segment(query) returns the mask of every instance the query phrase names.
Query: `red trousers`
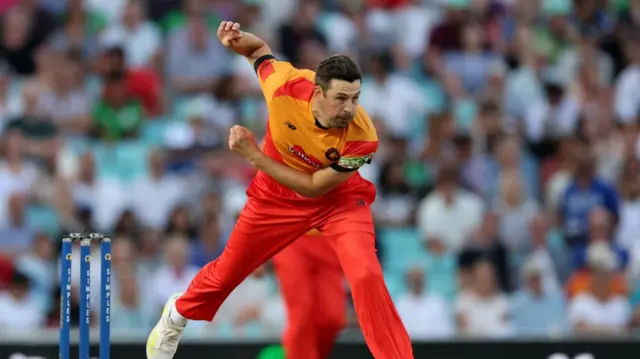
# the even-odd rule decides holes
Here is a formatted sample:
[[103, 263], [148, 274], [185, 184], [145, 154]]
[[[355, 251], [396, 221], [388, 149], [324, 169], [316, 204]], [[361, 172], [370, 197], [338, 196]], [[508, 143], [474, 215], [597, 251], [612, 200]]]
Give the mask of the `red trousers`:
[[318, 235], [306, 235], [297, 240], [273, 258], [273, 262], [280, 285], [287, 311], [288, 323], [283, 339], [283, 344], [287, 359], [324, 359], [328, 358], [332, 350], [336, 339], [346, 323], [346, 292], [344, 284], [344, 275], [337, 257], [326, 237]]
[[176, 302], [176, 310], [187, 319], [211, 321], [227, 296], [253, 271], [314, 227], [319, 229], [327, 238], [338, 258], [350, 286], [361, 330], [371, 352], [376, 359], [413, 359], [410, 339], [396, 310], [385, 284], [381, 267], [376, 255], [372, 215], [368, 204], [358, 198], [341, 198], [339, 204], [328, 202], [324, 204], [288, 201], [266, 202], [250, 196], [220, 257], [203, 267], [190, 284], [188, 289]]

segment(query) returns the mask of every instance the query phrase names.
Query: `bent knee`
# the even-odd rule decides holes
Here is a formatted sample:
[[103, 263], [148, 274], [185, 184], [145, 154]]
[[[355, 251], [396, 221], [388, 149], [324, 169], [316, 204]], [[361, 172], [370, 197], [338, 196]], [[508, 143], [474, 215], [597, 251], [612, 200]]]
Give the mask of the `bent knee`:
[[351, 288], [354, 291], [360, 288], [365, 288], [373, 286], [376, 286], [380, 284], [384, 285], [384, 278], [380, 266], [372, 264], [368, 264], [360, 267], [355, 270], [351, 275], [349, 279]]

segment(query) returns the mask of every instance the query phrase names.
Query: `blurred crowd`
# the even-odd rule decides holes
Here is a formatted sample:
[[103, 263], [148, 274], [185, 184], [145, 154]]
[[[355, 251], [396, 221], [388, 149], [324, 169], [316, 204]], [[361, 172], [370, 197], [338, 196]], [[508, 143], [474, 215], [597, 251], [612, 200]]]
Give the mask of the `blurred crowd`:
[[[220, 46], [215, 33], [221, 20], [234, 20], [269, 43], [279, 57], [311, 70], [328, 54], [345, 53], [357, 59], [365, 75], [361, 102], [378, 126], [381, 147], [374, 162], [360, 171], [379, 188], [374, 208], [379, 255], [392, 296], [413, 339], [465, 336], [497, 338], [578, 335], [633, 335], [640, 322], [640, 0], [4, 0], [0, 7], [0, 332], [32, 332], [38, 328], [59, 327], [59, 250], [62, 233], [98, 231], [113, 236], [112, 329], [147, 332], [168, 296], [185, 288], [199, 268], [219, 255], [246, 199], [244, 190], [255, 171], [225, 147], [228, 127], [238, 123], [262, 136], [268, 116], [252, 66]], [[189, 335], [213, 337], [256, 337], [280, 334], [287, 318], [269, 264], [258, 270], [237, 289], [213, 322], [188, 326]], [[99, 246], [92, 253], [92, 307], [96, 320], [99, 312]], [[78, 286], [74, 288], [72, 322], [77, 324]], [[79, 282], [78, 248], [74, 248], [74, 284]], [[348, 325], [358, 326], [352, 314]]]

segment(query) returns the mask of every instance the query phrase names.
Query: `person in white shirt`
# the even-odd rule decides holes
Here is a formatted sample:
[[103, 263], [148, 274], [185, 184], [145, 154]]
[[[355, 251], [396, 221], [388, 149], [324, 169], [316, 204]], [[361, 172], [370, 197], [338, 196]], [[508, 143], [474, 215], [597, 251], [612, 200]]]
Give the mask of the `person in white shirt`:
[[230, 294], [228, 299], [223, 304], [212, 324], [219, 330], [228, 330], [235, 336], [247, 336], [254, 330], [259, 334], [264, 329], [269, 329], [281, 334], [285, 327], [286, 315], [281, 297], [275, 294], [274, 284], [263, 265], [257, 269]]
[[[541, 279], [542, 285], [546, 293], [557, 293], [561, 292], [561, 287], [559, 277], [559, 272], [553, 257], [547, 243], [547, 238], [550, 225], [549, 220], [541, 211], [533, 217], [528, 225], [530, 245], [526, 262], [530, 262], [537, 267]], [[521, 268], [518, 264], [515, 268]]]
[[422, 120], [428, 111], [428, 99], [425, 99], [424, 93], [417, 82], [413, 79], [404, 75], [393, 72], [393, 56], [386, 51], [377, 55], [371, 60], [374, 68], [372, 77], [363, 79], [361, 103], [367, 110], [372, 118], [378, 120], [386, 132], [396, 137], [405, 138], [411, 137], [415, 128], [416, 119]]
[[[92, 151], [87, 150], [76, 160], [78, 161], [71, 166], [75, 167], [70, 175], [69, 193], [76, 208], [82, 208], [91, 210], [92, 216], [94, 223], [90, 223], [100, 230], [105, 231], [114, 227], [118, 219], [125, 210], [128, 203], [128, 195], [120, 182], [114, 179], [99, 175], [95, 156]], [[146, 208], [153, 208], [150, 205]], [[137, 193], [133, 191], [130, 193]]]
[[451, 309], [445, 299], [436, 294], [429, 293], [425, 287], [425, 278], [423, 270], [418, 267], [414, 267], [406, 272], [406, 279], [408, 291], [400, 296], [396, 304], [398, 312], [409, 334], [412, 339], [443, 339], [453, 337], [454, 331]]
[[183, 180], [175, 176], [167, 175], [164, 162], [165, 158], [163, 153], [159, 151], [152, 151], [148, 159], [148, 175], [137, 180], [133, 184], [130, 196], [131, 200], [131, 206], [137, 218], [146, 226], [152, 228], [162, 228], [168, 220], [171, 212], [186, 198], [186, 192], [189, 188], [185, 188]]
[[187, 288], [189, 284], [199, 270], [199, 268], [190, 264], [190, 250], [187, 238], [178, 236], [166, 239], [164, 250], [164, 263], [151, 276], [149, 288], [152, 292], [150, 296], [152, 301], [151, 305], [159, 311], [163, 306], [165, 301], [173, 294]]
[[588, 261], [592, 272], [591, 287], [590, 291], [574, 297], [569, 304], [569, 318], [575, 334], [617, 336], [626, 332], [631, 319], [632, 311], [628, 298], [612, 293], [611, 288], [611, 283], [618, 267], [618, 260], [616, 255], [607, 243], [593, 243], [589, 248], [587, 254]]
[[628, 54], [631, 62], [618, 76], [615, 88], [614, 101], [614, 110], [617, 117], [625, 123], [630, 123], [636, 119], [640, 112], [640, 91], [637, 90], [640, 88], [640, 39], [636, 37], [628, 46]]
[[7, 334], [18, 332], [27, 332], [35, 330], [44, 325], [45, 316], [41, 306], [32, 294], [30, 281], [27, 276], [19, 272], [15, 272], [9, 290], [5, 292], [0, 292], [0, 332]]
[[124, 44], [127, 62], [132, 68], [138, 68], [153, 67], [153, 63], [161, 48], [162, 37], [159, 29], [152, 22], [145, 20], [144, 7], [144, 2], [137, 0], [127, 2], [122, 15], [121, 21], [115, 23], [103, 31], [99, 40], [103, 45]]
[[513, 332], [513, 328], [509, 316], [510, 308], [508, 298], [498, 290], [496, 283], [496, 274], [493, 265], [488, 260], [479, 260], [474, 267], [474, 272], [473, 277], [474, 282], [472, 288], [459, 296], [455, 304], [455, 312], [459, 333], [466, 336], [477, 337], [481, 337], [502, 338], [510, 336]]
[[459, 184], [459, 173], [456, 168], [444, 166], [439, 172], [435, 190], [419, 204], [417, 212], [417, 223], [430, 249], [435, 251], [446, 250], [456, 252], [464, 246], [472, 232], [477, 229], [483, 218], [484, 206], [480, 197], [461, 188]]
[[[640, 225], [640, 155], [638, 159], [630, 158], [625, 163], [619, 185], [620, 192], [622, 201], [620, 211], [620, 217], [616, 231], [615, 241], [620, 246], [632, 252], [632, 257], [637, 257], [636, 252], [640, 243], [638, 232]], [[640, 270], [640, 262], [634, 265]]]

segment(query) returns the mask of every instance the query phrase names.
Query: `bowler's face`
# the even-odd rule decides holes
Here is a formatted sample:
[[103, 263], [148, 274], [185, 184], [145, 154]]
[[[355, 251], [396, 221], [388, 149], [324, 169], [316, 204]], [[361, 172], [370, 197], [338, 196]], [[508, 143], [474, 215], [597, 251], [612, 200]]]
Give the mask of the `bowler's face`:
[[335, 128], [346, 128], [355, 117], [361, 90], [361, 81], [350, 82], [339, 80], [332, 80], [329, 89], [325, 92], [322, 107], [325, 116], [328, 120], [330, 127]]

